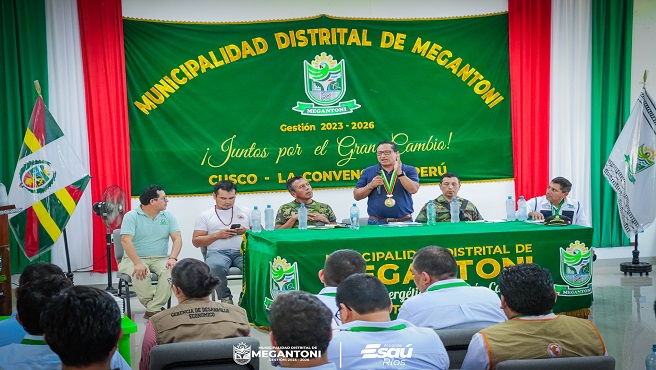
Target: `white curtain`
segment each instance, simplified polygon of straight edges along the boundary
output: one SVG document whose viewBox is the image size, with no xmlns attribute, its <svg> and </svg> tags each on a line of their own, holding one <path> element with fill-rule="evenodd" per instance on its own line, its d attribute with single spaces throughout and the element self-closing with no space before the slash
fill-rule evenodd
<svg viewBox="0 0 656 370">
<path fill-rule="evenodd" d="M 47 32 L 49 109 L 84 166 L 89 170 L 89 154 L 84 86 L 77 5 L 77 0 L 60 0 L 58 1 L 46 1 L 46 12 Z M 92 265 L 91 186 L 88 185 L 66 228 L 72 270 L 84 269 Z M 63 234 L 52 249 L 52 262 L 67 270 L 64 244 Z"/>
<path fill-rule="evenodd" d="M 552 0 L 551 104 L 550 153 L 550 177 L 562 176 L 570 180 L 573 186 L 570 196 L 580 201 L 589 219 L 591 215 L 591 193 L 590 165 L 591 137 L 591 0 Z"/>
</svg>

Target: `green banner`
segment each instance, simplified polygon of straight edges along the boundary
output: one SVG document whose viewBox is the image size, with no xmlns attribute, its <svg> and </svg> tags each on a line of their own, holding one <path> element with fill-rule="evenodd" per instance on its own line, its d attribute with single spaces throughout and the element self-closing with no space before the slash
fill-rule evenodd
<svg viewBox="0 0 656 370">
<path fill-rule="evenodd" d="M 403 163 L 417 167 L 423 183 L 437 182 L 445 171 L 457 172 L 465 181 L 513 178 L 510 108 L 507 13 L 469 18 L 401 21 L 342 19 L 324 16 L 309 19 L 248 23 L 214 24 L 171 23 L 125 19 L 124 26 L 131 145 L 132 187 L 136 194 L 152 181 L 164 185 L 170 194 L 207 193 L 210 185 L 225 178 L 240 184 L 240 191 L 282 190 L 287 177 L 302 174 L 315 188 L 352 187 L 365 167 L 376 163 L 375 146 L 381 139 L 397 142 Z"/>
<path fill-rule="evenodd" d="M 316 274 L 323 268 L 326 256 L 337 249 L 354 249 L 362 254 L 367 264 L 366 272 L 377 277 L 387 286 L 393 306 L 392 316 L 396 317 L 398 310 L 405 300 L 420 293 L 414 283 L 410 266 L 416 250 L 429 245 L 438 245 L 450 249 L 458 263 L 458 276 L 472 285 L 488 287 L 498 293 L 497 279 L 502 267 L 522 263 L 536 263 L 550 270 L 558 296 L 553 312 L 567 312 L 591 307 L 592 301 L 592 252 L 590 248 L 593 229 L 579 226 L 552 227 L 521 222 L 491 223 L 462 223 L 439 223 L 434 226 L 398 227 L 363 226 L 357 231 L 346 229 L 314 230 L 283 229 L 256 234 L 248 231 L 244 262 L 244 287 L 239 304 L 247 310 L 251 322 L 259 326 L 268 326 L 268 306 L 278 293 L 290 290 L 302 290 L 317 294 L 324 287 Z"/>
</svg>

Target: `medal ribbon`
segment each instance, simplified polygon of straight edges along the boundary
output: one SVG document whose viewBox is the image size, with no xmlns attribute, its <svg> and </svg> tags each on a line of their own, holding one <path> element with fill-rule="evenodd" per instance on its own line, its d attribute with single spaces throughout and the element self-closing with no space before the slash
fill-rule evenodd
<svg viewBox="0 0 656 370">
<path fill-rule="evenodd" d="M 384 186 L 386 191 L 389 196 L 393 193 L 393 189 L 394 189 L 397 177 L 396 169 L 392 172 L 390 180 L 388 182 L 385 172 L 381 168 L 381 176 L 384 182 Z"/>
<path fill-rule="evenodd" d="M 551 204 L 552 210 L 552 216 L 559 216 L 559 213 L 561 208 L 564 203 L 564 198 L 560 203 L 558 207 L 557 208 L 552 205 L 554 204 Z"/>
<path fill-rule="evenodd" d="M 395 326 L 389 327 L 378 327 L 358 326 L 349 328 L 347 331 L 356 332 L 371 332 L 392 331 L 396 331 L 404 329 L 408 326 L 404 324 L 400 324 Z"/>
<path fill-rule="evenodd" d="M 427 291 L 434 291 L 448 288 L 464 286 L 470 286 L 469 284 L 463 281 L 464 282 L 457 282 L 445 284 L 438 285 L 427 289 Z"/>
</svg>

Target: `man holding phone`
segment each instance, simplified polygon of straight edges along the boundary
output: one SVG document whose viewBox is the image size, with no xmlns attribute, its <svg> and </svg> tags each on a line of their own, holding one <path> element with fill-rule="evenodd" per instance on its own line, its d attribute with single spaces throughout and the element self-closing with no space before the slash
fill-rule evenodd
<svg viewBox="0 0 656 370">
<path fill-rule="evenodd" d="M 412 195 L 419 191 L 419 179 L 417 170 L 412 166 L 402 164 L 399 152 L 396 143 L 389 141 L 383 141 L 378 144 L 376 153 L 379 163 L 363 170 L 354 190 L 354 199 L 358 201 L 368 197 L 367 212 L 369 216 L 368 225 L 385 224 L 391 222 L 412 222 L 413 204 Z"/>
<path fill-rule="evenodd" d="M 240 247 L 243 240 L 242 236 L 250 224 L 247 212 L 241 208 L 235 205 L 237 187 L 232 181 L 223 180 L 215 184 L 212 196 L 215 201 L 215 205 L 201 214 L 195 222 L 192 243 L 195 247 L 207 247 L 206 263 L 210 266 L 212 272 L 221 280 L 216 289 L 217 297 L 224 303 L 233 303 L 231 292 L 227 285 L 227 274 L 230 267 L 243 268 L 243 257 L 240 251 Z"/>
</svg>

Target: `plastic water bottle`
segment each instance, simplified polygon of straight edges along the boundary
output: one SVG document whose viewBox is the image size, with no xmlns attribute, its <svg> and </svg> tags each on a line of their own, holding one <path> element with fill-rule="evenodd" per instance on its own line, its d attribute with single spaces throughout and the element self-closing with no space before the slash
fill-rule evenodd
<svg viewBox="0 0 656 370">
<path fill-rule="evenodd" d="M 251 222 L 252 230 L 253 232 L 258 233 L 262 231 L 261 220 L 261 213 L 257 206 L 253 206 L 255 207 L 251 213 Z"/>
<path fill-rule="evenodd" d="M 451 221 L 452 223 L 456 223 L 460 222 L 460 204 L 455 197 L 454 197 L 450 204 L 450 209 Z"/>
<path fill-rule="evenodd" d="M 649 370 L 656 370 L 656 345 L 655 343 L 652 347 L 652 353 L 651 353 L 647 356 L 645 361 L 646 369 Z"/>
<path fill-rule="evenodd" d="M 523 195 L 522 195 L 518 201 L 518 208 L 517 219 L 520 221 L 526 221 L 528 218 L 528 210 L 526 202 Z"/>
<path fill-rule="evenodd" d="M 437 216 L 436 211 L 436 206 L 433 202 L 433 200 L 429 200 L 429 202 L 426 208 L 427 218 L 427 225 L 431 226 L 436 225 L 437 221 L 436 220 Z"/>
<path fill-rule="evenodd" d="M 511 196 L 509 195 L 507 200 L 506 201 L 506 213 L 507 215 L 506 220 L 509 221 L 514 221 L 516 220 L 515 207 L 515 203 Z"/>
<path fill-rule="evenodd" d="M 358 208 L 356 203 L 353 203 L 352 207 L 350 209 L 350 219 L 351 223 L 350 225 L 350 229 L 354 230 L 358 230 L 360 228 L 359 221 L 359 208 Z"/>
<path fill-rule="evenodd" d="M 305 206 L 305 204 L 301 204 L 298 213 L 298 224 L 299 224 L 298 228 L 301 230 L 305 230 L 308 228 L 307 221 L 307 217 L 308 217 L 307 213 L 307 209 Z"/>
<path fill-rule="evenodd" d="M 0 206 L 3 206 L 8 204 L 8 198 L 6 188 L 4 184 L 0 183 Z"/>
<path fill-rule="evenodd" d="M 270 205 L 267 205 L 267 207 L 264 211 L 265 221 L 265 227 L 264 229 L 268 231 L 274 230 L 274 212 Z"/>
</svg>

